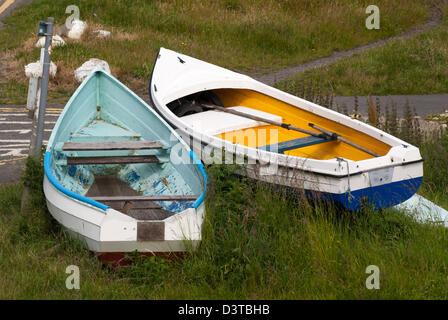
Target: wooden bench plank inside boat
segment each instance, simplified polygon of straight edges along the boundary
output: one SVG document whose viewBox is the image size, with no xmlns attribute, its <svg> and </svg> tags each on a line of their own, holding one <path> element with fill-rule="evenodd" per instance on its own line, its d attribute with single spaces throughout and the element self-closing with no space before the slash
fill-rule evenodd
<svg viewBox="0 0 448 320">
<path fill-rule="evenodd" d="M 154 201 L 193 201 L 197 199 L 200 195 L 178 195 L 168 196 L 161 195 L 157 196 L 94 196 L 90 198 L 96 201 L 106 201 L 110 202 L 115 201 L 131 201 L 129 202 L 138 201 L 149 201 L 147 200 Z"/>
<path fill-rule="evenodd" d="M 65 151 L 83 151 L 106 150 L 135 150 L 160 149 L 164 146 L 158 141 L 122 141 L 120 142 L 65 142 L 62 148 Z"/>
<path fill-rule="evenodd" d="M 88 165 L 109 164 L 123 164 L 146 163 L 161 163 L 157 156 L 151 155 L 131 155 L 129 156 L 105 156 L 83 157 L 67 157 L 67 165 Z"/>
<path fill-rule="evenodd" d="M 305 137 L 286 141 L 275 144 L 268 145 L 260 147 L 258 149 L 275 152 L 282 153 L 286 151 L 305 147 L 313 145 L 327 142 L 334 141 L 334 140 L 313 136 Z"/>
<path fill-rule="evenodd" d="M 144 199 L 146 200 L 130 201 L 100 201 L 111 208 L 126 214 L 138 220 L 162 220 L 174 214 L 173 212 L 163 209 L 162 206 L 155 202 Z M 131 188 L 127 183 L 112 175 L 108 175 L 104 176 L 95 176 L 94 181 L 86 195 L 88 197 L 92 199 L 99 198 L 113 198 L 117 196 L 126 196 L 125 199 L 130 199 L 136 196 L 140 196 L 137 191 Z"/>
</svg>

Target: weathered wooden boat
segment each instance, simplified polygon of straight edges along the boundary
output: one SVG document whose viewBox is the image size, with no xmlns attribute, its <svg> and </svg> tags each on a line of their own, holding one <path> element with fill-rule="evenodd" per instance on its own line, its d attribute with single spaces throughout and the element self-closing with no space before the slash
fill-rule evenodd
<svg viewBox="0 0 448 320">
<path fill-rule="evenodd" d="M 246 174 L 253 178 L 306 191 L 308 195 L 330 200 L 351 210 L 357 210 L 366 204 L 378 209 L 393 206 L 411 197 L 418 189 L 422 181 L 423 172 L 422 159 L 419 149 L 389 134 L 360 121 L 271 87 L 246 76 L 161 47 L 156 59 L 149 90 L 151 101 L 157 111 L 175 128 L 179 129 L 181 134 L 205 163 L 220 161 L 220 150 L 224 151 L 223 156 L 240 158 Z"/>
<path fill-rule="evenodd" d="M 166 122 L 141 99 L 113 77 L 98 69 L 83 82 L 65 106 L 52 132 L 44 158 L 44 189 L 48 208 L 52 216 L 72 234 L 84 241 L 90 250 L 98 254 L 104 261 L 116 263 L 125 253 L 136 251 L 147 254 L 164 255 L 178 254 L 197 245 L 201 238 L 201 228 L 204 215 L 204 196 L 206 188 L 206 175 L 202 164 L 191 150 Z M 193 159 L 185 162 L 185 157 Z"/>
</svg>

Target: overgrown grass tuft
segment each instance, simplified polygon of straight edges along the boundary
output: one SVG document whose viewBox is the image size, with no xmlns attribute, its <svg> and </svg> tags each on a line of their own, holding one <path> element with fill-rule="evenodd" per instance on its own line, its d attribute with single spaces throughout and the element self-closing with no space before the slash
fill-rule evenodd
<svg viewBox="0 0 448 320">
<path fill-rule="evenodd" d="M 426 138 L 426 141 L 420 145 L 421 152 L 425 159 L 424 166 L 424 183 L 422 186 L 420 193 L 442 206 L 448 209 L 448 129 L 441 129 L 441 132 L 434 132 Z"/>
<path fill-rule="evenodd" d="M 284 188 L 254 182 L 233 174 L 233 168 L 223 165 L 215 165 L 208 168 L 210 181 L 206 204 L 207 213 L 203 231 L 203 240 L 197 250 L 189 252 L 184 259 L 168 260 L 154 257 L 146 258 L 131 254 L 132 265 L 116 270 L 101 266 L 97 259 L 76 241 L 71 239 L 50 216 L 44 206 L 31 207 L 25 212 L 19 212 L 21 189 L 20 185 L 4 185 L 0 189 L 0 231 L 0 298 L 133 299 L 185 298 L 190 299 L 262 299 L 330 299 L 415 298 L 446 299 L 448 257 L 446 250 L 448 243 L 448 230 L 442 227 L 417 223 L 413 218 L 395 210 L 373 211 L 367 208 L 361 212 L 355 213 L 337 209 L 326 203 L 310 203 L 306 198 L 291 194 Z M 65 268 L 70 265 L 78 265 L 81 273 L 81 290 L 68 290 L 65 286 Z M 366 267 L 370 265 L 377 265 L 380 270 L 380 290 L 366 290 Z M 38 187 L 42 177 L 32 175 L 36 183 L 29 184 Z"/>
<path fill-rule="evenodd" d="M 22 83 L 12 80 L 4 82 L 0 82 L 0 104 L 6 104 L 15 105 L 26 104 L 27 87 L 28 88 L 26 84 Z"/>
</svg>

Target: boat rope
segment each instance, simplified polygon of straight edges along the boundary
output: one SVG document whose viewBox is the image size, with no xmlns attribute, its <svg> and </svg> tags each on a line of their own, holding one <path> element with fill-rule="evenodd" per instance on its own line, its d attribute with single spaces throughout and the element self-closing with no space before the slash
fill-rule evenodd
<svg viewBox="0 0 448 320">
<path fill-rule="evenodd" d="M 350 181 L 349 162 L 346 159 L 339 157 L 335 159 L 338 161 L 339 165 L 340 168 L 341 166 L 341 162 L 346 162 L 347 166 L 347 173 L 348 187 L 346 192 L 348 192 L 348 199 L 350 203 L 352 199 L 350 183 Z"/>
</svg>

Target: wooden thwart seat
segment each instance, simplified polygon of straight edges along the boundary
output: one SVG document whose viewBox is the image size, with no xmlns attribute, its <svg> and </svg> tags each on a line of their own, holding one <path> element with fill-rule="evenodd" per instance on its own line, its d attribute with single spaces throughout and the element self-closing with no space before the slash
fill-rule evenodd
<svg viewBox="0 0 448 320">
<path fill-rule="evenodd" d="M 259 149 L 274 152 L 283 153 L 286 151 L 305 147 L 313 145 L 327 142 L 334 141 L 334 140 L 324 138 L 324 137 L 309 136 L 305 137 L 286 141 L 275 144 L 268 145 L 257 148 Z"/>
<path fill-rule="evenodd" d="M 128 215 L 138 220 L 148 221 L 149 220 L 164 220 L 175 213 L 167 210 L 166 210 L 159 204 L 148 199 L 148 197 L 144 198 L 128 185 L 127 183 L 112 175 L 107 175 L 105 176 L 95 176 L 94 182 L 89 189 L 86 195 L 88 198 L 98 200 L 113 209 Z"/>
<path fill-rule="evenodd" d="M 162 195 L 158 196 L 94 196 L 90 198 L 96 201 L 105 201 L 109 202 L 118 201 L 127 201 L 131 202 L 136 201 L 188 201 L 193 201 L 197 199 L 200 195 L 179 195 L 167 196 Z"/>
<path fill-rule="evenodd" d="M 121 142 L 67 142 L 63 144 L 62 150 L 67 151 L 84 151 L 107 150 L 135 150 L 160 149 L 164 146 L 158 141 L 123 141 Z"/>
<path fill-rule="evenodd" d="M 163 145 L 158 141 L 124 141 L 120 142 L 65 142 L 62 148 L 63 151 L 108 151 L 131 150 L 139 150 L 162 149 Z M 118 164 L 150 163 L 161 163 L 157 156 L 153 155 L 121 155 L 119 156 L 109 155 L 107 156 L 67 156 L 67 165 L 73 165 Z"/>
<path fill-rule="evenodd" d="M 146 163 L 160 163 L 159 159 L 153 155 L 132 155 L 128 156 L 106 156 L 84 157 L 67 157 L 67 165 L 81 165 L 81 164 L 85 165 L 106 164 L 123 164 Z"/>
</svg>

